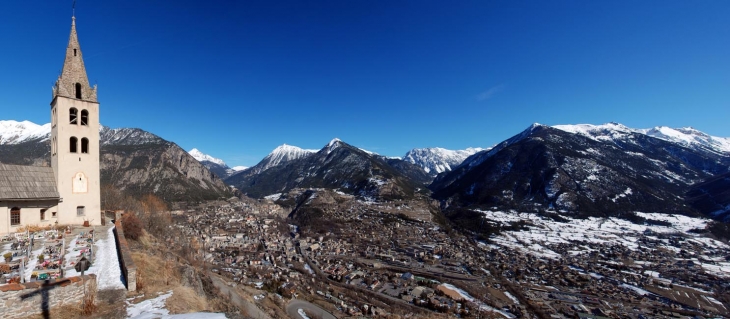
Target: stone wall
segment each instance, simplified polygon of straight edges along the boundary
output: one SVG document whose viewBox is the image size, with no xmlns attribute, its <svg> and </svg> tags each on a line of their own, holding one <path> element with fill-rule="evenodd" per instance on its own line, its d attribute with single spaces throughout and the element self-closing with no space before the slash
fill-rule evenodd
<svg viewBox="0 0 730 319">
<path fill-rule="evenodd" d="M 42 313 L 42 305 L 46 296 L 52 319 L 55 307 L 71 305 L 74 306 L 80 306 L 84 297 L 84 290 L 88 294 L 96 294 L 96 274 L 89 275 L 79 276 L 56 280 L 50 280 L 47 285 L 39 281 L 20 284 L 8 284 L 0 286 L 0 318 L 12 319 L 19 318 L 24 318 Z"/>
<path fill-rule="evenodd" d="M 136 291 L 136 267 L 131 256 L 131 251 L 124 236 L 123 226 L 121 222 L 121 217 L 118 217 L 115 222 L 114 234 L 116 243 L 119 261 L 128 291 Z"/>
</svg>

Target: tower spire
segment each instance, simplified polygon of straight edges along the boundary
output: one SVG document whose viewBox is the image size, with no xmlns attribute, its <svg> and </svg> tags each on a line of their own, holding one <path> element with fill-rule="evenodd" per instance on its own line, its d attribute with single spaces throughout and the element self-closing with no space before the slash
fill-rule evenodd
<svg viewBox="0 0 730 319">
<path fill-rule="evenodd" d="M 71 30 L 62 71 L 53 89 L 53 98 L 60 96 L 93 102 L 97 102 L 97 91 L 96 86 L 90 87 L 77 34 L 75 20 L 75 16 L 72 16 Z"/>
</svg>

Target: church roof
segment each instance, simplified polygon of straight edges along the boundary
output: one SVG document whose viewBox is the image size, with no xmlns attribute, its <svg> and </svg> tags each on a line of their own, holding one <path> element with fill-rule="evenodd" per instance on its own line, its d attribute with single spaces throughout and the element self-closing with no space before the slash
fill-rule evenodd
<svg viewBox="0 0 730 319">
<path fill-rule="evenodd" d="M 0 200 L 29 200 L 56 199 L 60 198 L 57 188 L 53 170 L 51 167 L 28 166 L 0 164 Z"/>
</svg>

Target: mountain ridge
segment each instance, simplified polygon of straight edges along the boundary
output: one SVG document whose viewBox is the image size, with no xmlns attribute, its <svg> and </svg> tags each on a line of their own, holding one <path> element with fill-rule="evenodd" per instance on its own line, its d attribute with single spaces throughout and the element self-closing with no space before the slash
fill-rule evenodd
<svg viewBox="0 0 730 319">
<path fill-rule="evenodd" d="M 684 202 L 683 194 L 693 184 L 729 170 L 730 156 L 722 156 L 715 151 L 698 148 L 690 148 L 629 129 L 622 125 L 614 124 L 597 128 L 581 126 L 556 128 L 536 123 L 490 150 L 477 153 L 468 158 L 458 167 L 450 172 L 439 174 L 430 187 L 436 198 L 458 206 L 494 206 L 507 209 L 553 209 L 601 214 L 611 211 L 669 211 L 693 214 L 694 210 Z"/>
<path fill-rule="evenodd" d="M 416 181 L 387 162 L 385 158 L 379 155 L 364 151 L 338 139 L 334 139 L 316 152 L 308 152 L 304 156 L 271 166 L 265 169 L 259 169 L 267 163 L 267 158 L 252 168 L 229 177 L 225 181 L 251 197 L 260 198 L 265 196 L 289 191 L 298 188 L 327 188 L 337 190 L 364 198 L 395 199 L 410 198 L 426 190 L 425 186 Z"/>
<path fill-rule="evenodd" d="M 232 195 L 227 185 L 203 165 L 173 142 L 167 141 L 156 135 L 138 128 L 122 128 L 112 129 L 101 125 L 100 130 L 100 165 L 102 185 L 111 185 L 132 195 L 156 194 L 167 201 L 191 201 L 214 199 Z M 0 162 L 11 164 L 43 166 L 50 166 L 50 124 L 38 125 L 31 122 L 3 121 L 0 127 L 0 140 L 6 141 L 0 145 Z"/>
</svg>

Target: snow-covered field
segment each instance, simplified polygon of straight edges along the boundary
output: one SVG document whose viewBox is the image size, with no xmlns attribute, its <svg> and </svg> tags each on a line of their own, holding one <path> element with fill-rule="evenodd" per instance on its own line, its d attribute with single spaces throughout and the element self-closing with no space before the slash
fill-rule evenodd
<svg viewBox="0 0 730 319">
<path fill-rule="evenodd" d="M 702 252 L 708 251 L 719 250 L 730 252 L 730 246 L 716 240 L 687 232 L 692 229 L 705 228 L 710 221 L 706 219 L 675 215 L 655 213 L 637 213 L 635 214 L 648 220 L 668 222 L 671 226 L 643 225 L 635 224 L 629 221 L 617 218 L 601 218 L 573 219 L 567 216 L 562 216 L 568 222 L 560 222 L 531 213 L 526 213 L 495 211 L 480 211 L 488 220 L 505 225 L 522 220 L 530 222 L 529 230 L 515 231 L 506 231 L 497 236 L 491 237 L 492 249 L 501 246 L 548 259 L 559 259 L 564 256 L 550 248 L 557 244 L 570 244 L 574 246 L 566 252 L 570 255 L 577 255 L 593 251 L 599 244 L 608 246 L 619 245 L 632 250 L 639 247 L 641 237 L 665 243 L 660 247 L 679 253 L 681 249 L 671 245 L 666 239 L 659 239 L 655 234 L 680 234 L 684 237 L 686 242 L 702 248 Z M 730 277 L 730 262 L 707 256 L 696 256 L 713 262 L 698 262 L 706 272 L 725 277 Z"/>
</svg>

